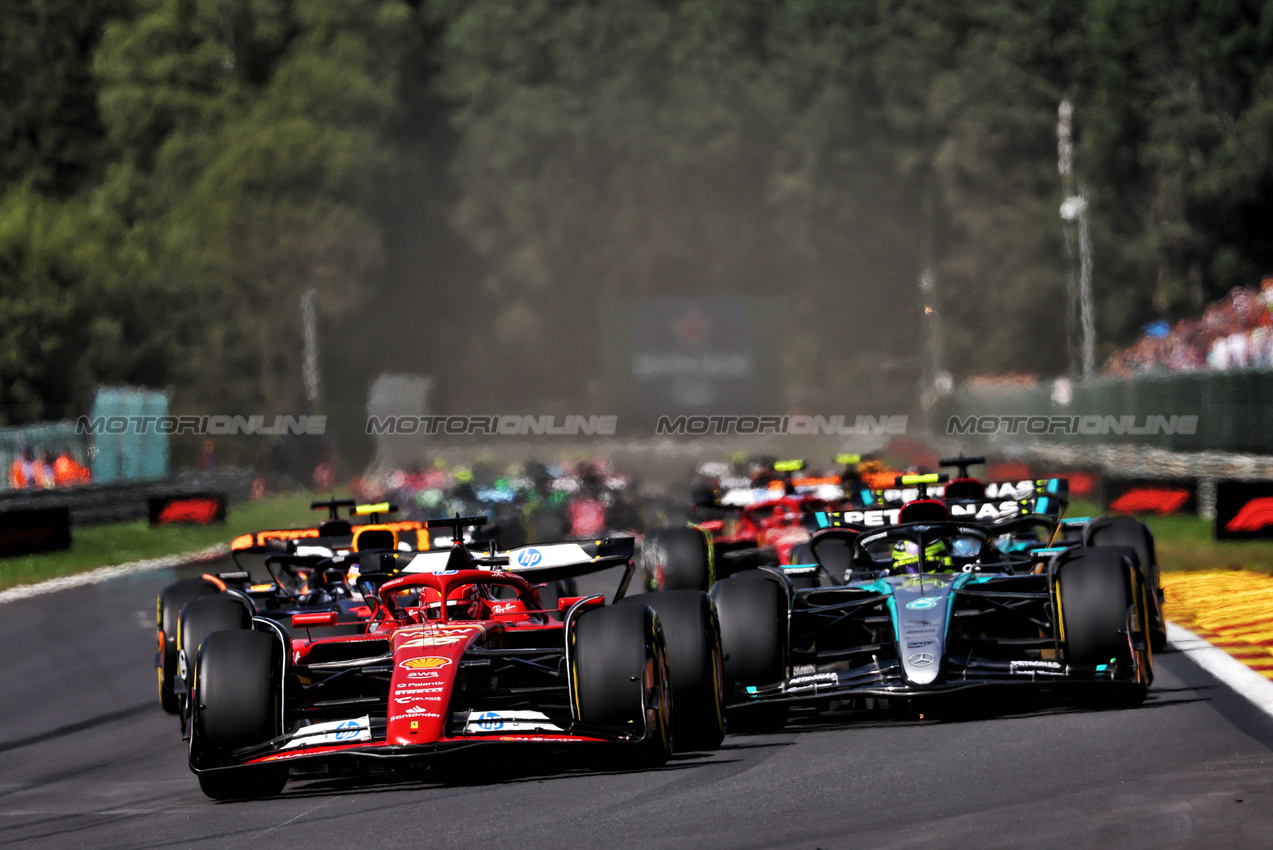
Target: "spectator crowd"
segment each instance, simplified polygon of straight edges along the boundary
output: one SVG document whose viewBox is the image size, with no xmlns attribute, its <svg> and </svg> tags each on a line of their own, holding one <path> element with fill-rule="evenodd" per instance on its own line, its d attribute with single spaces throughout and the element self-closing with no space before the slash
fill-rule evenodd
<svg viewBox="0 0 1273 850">
<path fill-rule="evenodd" d="M 23 446 L 11 464 L 8 473 L 8 487 L 13 490 L 61 488 L 89 483 L 92 478 L 89 469 L 74 459 L 68 450 L 55 457 L 47 449 L 37 454 L 28 446 Z"/>
<path fill-rule="evenodd" d="M 1273 368 L 1273 276 L 1264 277 L 1259 291 L 1235 287 L 1226 297 L 1207 306 L 1200 318 L 1181 320 L 1172 325 L 1166 322 L 1155 322 L 1145 327 L 1145 335 L 1133 345 L 1115 352 L 1107 360 L 1104 371 L 1107 375 L 1122 376 L 1145 373 L 1256 368 L 1265 369 Z"/>
</svg>

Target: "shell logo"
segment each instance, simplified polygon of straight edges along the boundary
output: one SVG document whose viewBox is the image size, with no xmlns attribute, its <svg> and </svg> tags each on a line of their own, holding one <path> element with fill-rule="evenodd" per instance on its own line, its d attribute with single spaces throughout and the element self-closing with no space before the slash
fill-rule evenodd
<svg viewBox="0 0 1273 850">
<path fill-rule="evenodd" d="M 449 658 L 433 656 L 427 656 L 406 660 L 400 663 L 399 667 L 403 669 L 413 670 L 434 669 L 444 667 L 449 665 L 453 662 Z"/>
</svg>

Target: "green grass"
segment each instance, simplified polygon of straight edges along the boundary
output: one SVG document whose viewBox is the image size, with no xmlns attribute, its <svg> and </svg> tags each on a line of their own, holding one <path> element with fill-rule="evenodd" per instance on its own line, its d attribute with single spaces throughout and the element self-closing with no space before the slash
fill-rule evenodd
<svg viewBox="0 0 1273 850">
<path fill-rule="evenodd" d="M 200 550 L 221 543 L 228 544 L 236 535 L 267 528 L 286 528 L 312 525 L 326 516 L 309 510 L 310 493 L 295 493 L 268 497 L 257 501 L 230 505 L 225 523 L 206 526 L 171 525 L 151 527 L 145 520 L 72 529 L 73 544 L 70 550 L 0 559 L 0 589 L 82 572 L 100 567 Z"/>
<path fill-rule="evenodd" d="M 1213 537 L 1213 521 L 1194 516 L 1179 515 L 1175 516 L 1142 516 L 1137 518 L 1150 527 L 1154 535 L 1156 553 L 1161 569 L 1165 571 L 1189 571 L 1219 569 L 1246 569 L 1258 572 L 1273 573 L 1273 541 L 1216 541 Z M 1069 516 L 1099 516 L 1103 511 L 1094 504 L 1075 501 L 1067 512 Z"/>
</svg>

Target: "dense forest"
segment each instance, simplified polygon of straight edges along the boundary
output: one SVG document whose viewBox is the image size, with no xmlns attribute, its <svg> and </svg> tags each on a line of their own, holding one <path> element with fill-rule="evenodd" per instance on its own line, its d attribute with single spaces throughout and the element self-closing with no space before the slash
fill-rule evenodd
<svg viewBox="0 0 1273 850">
<path fill-rule="evenodd" d="M 1273 269 L 1273 5 L 1252 0 L 517 0 L 7 0 L 0 4 L 0 425 L 75 414 L 99 382 L 171 387 L 175 412 L 302 412 L 300 294 L 316 290 L 323 350 L 324 406 L 359 408 L 369 377 L 385 369 L 435 375 L 448 409 L 501 411 L 551 400 L 585 404 L 600 379 L 598 303 L 619 296 L 737 293 L 783 299 L 782 360 L 791 404 L 850 401 L 884 362 L 912 360 L 925 344 L 921 273 L 930 270 L 945 363 L 955 377 L 1004 370 L 1057 374 L 1068 368 L 1064 316 L 1068 268 L 1057 162 L 1058 103 L 1073 103 L 1074 173 L 1090 201 L 1099 353 L 1129 342 L 1147 321 L 1195 314 L 1206 301 Z"/>
</svg>

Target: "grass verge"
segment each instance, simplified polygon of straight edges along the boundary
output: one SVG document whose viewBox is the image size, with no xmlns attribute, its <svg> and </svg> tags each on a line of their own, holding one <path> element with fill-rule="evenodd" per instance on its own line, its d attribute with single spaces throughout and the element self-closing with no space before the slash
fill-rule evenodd
<svg viewBox="0 0 1273 850">
<path fill-rule="evenodd" d="M 257 501 L 231 505 L 225 525 L 197 526 L 149 526 L 145 520 L 73 529 L 73 547 L 66 551 L 0 559 L 0 589 L 41 581 L 101 567 L 194 551 L 229 541 L 236 535 L 266 528 L 305 527 L 322 518 L 309 509 L 310 493 L 274 495 Z M 1245 569 L 1273 575 L 1273 541 L 1214 541 L 1211 521 L 1191 516 L 1141 517 L 1153 531 L 1160 566 L 1166 571 L 1188 570 Z M 1102 512 L 1098 505 L 1075 501 L 1067 513 L 1071 516 L 1099 516 Z"/>
<path fill-rule="evenodd" d="M 325 517 L 309 510 L 310 493 L 278 495 L 230 506 L 225 523 L 206 526 L 183 525 L 151 526 L 144 519 L 128 522 L 72 529 L 73 543 L 70 550 L 0 559 L 0 590 L 113 565 L 200 550 L 219 543 L 228 544 L 233 537 L 246 532 L 269 528 L 284 528 L 308 526 Z"/>
</svg>

